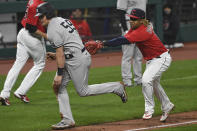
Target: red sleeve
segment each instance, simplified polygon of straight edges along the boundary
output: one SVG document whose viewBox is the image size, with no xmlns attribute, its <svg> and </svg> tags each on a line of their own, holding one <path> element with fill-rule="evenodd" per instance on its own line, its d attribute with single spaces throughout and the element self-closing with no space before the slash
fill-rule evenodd
<svg viewBox="0 0 197 131">
<path fill-rule="evenodd" d="M 30 6 L 28 9 L 27 19 L 27 23 L 33 25 L 37 25 L 38 19 L 38 18 L 39 17 L 35 16 L 36 12 L 36 6 L 32 5 L 34 6 Z"/>
<path fill-rule="evenodd" d="M 153 29 L 150 27 L 146 27 L 143 25 L 138 28 L 134 30 L 129 30 L 129 31 L 125 36 L 125 38 L 131 42 L 132 43 L 138 42 L 142 42 L 147 40 L 151 38 L 153 35 Z"/>
</svg>

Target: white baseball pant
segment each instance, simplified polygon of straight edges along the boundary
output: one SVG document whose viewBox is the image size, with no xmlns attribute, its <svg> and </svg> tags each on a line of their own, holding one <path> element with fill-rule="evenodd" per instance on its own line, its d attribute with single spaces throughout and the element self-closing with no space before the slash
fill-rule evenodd
<svg viewBox="0 0 197 131">
<path fill-rule="evenodd" d="M 39 77 L 41 74 L 45 65 L 45 61 L 46 49 L 44 43 L 44 41 L 34 37 L 24 28 L 22 28 L 19 32 L 17 36 L 17 48 L 16 59 L 12 67 L 9 72 L 5 81 L 3 91 L 2 89 L 1 94 L 0 96 L 4 98 L 9 98 L 10 96 L 10 92 L 14 85 L 22 68 L 23 68 L 29 57 L 33 57 L 32 58 L 34 62 L 34 65 L 26 75 L 24 79 L 17 90 L 16 89 L 15 93 L 23 95 L 25 95 L 27 92 L 33 85 Z"/>
<path fill-rule="evenodd" d="M 159 56 L 162 58 L 155 58 L 146 62 L 146 68 L 142 78 L 142 91 L 144 96 L 145 102 L 145 112 L 154 113 L 154 109 L 155 105 L 154 100 L 154 93 L 161 103 L 161 107 L 162 111 L 165 111 L 169 106 L 171 102 L 165 92 L 160 83 L 160 80 L 163 72 L 167 70 L 171 63 L 171 57 L 169 53 L 167 52 L 164 53 Z"/>
<path fill-rule="evenodd" d="M 139 49 L 136 45 L 137 44 L 131 44 L 127 45 L 122 45 L 122 53 L 123 53 L 121 65 L 121 72 L 123 81 L 125 84 L 130 83 L 132 78 L 131 65 L 131 58 L 133 61 L 133 65 L 134 81 L 135 83 L 139 84 L 141 83 L 142 75 L 142 59 L 143 57 Z"/>
</svg>

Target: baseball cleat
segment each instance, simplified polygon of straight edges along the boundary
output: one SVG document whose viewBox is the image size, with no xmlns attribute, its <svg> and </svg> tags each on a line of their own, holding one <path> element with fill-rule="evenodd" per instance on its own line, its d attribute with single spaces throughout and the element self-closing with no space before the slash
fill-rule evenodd
<svg viewBox="0 0 197 131">
<path fill-rule="evenodd" d="M 123 80 L 122 85 L 123 83 L 125 87 L 133 87 L 132 82 L 129 80 Z"/>
<path fill-rule="evenodd" d="M 131 84 L 124 84 L 126 88 L 127 87 L 133 87 L 133 85 Z"/>
<path fill-rule="evenodd" d="M 52 129 L 55 130 L 62 130 L 70 128 L 75 127 L 75 123 L 70 120 L 63 118 L 60 122 L 56 124 L 51 126 Z"/>
<path fill-rule="evenodd" d="M 121 94 L 119 93 L 116 94 L 120 96 L 123 103 L 126 103 L 128 100 L 127 94 L 125 88 L 125 86 L 123 82 L 120 82 L 121 86 L 122 84 L 123 92 Z"/>
<path fill-rule="evenodd" d="M 14 92 L 14 96 L 19 99 L 22 99 L 20 100 L 26 103 L 29 103 L 30 102 L 28 97 L 26 95 L 22 95 L 15 93 Z"/>
<path fill-rule="evenodd" d="M 0 102 L 3 104 L 1 105 L 8 106 L 10 105 L 10 102 L 8 98 L 4 98 L 0 97 Z"/>
<path fill-rule="evenodd" d="M 165 122 L 169 115 L 171 111 L 175 108 L 174 104 L 171 103 L 169 108 L 167 109 L 169 110 L 164 111 L 160 119 L 161 122 Z"/>
<path fill-rule="evenodd" d="M 145 112 L 142 118 L 144 119 L 142 120 L 148 120 L 152 118 L 152 113 L 146 112 Z"/>
</svg>

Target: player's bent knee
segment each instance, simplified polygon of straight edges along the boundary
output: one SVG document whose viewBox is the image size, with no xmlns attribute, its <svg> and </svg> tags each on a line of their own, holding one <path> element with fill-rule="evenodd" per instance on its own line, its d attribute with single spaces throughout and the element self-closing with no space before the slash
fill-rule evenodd
<svg viewBox="0 0 197 131">
<path fill-rule="evenodd" d="M 148 79 L 146 79 L 142 78 L 142 85 L 144 86 L 152 84 L 152 80 Z"/>
<path fill-rule="evenodd" d="M 83 90 L 85 89 L 78 91 L 77 92 L 80 97 L 82 97 L 88 96 L 88 90 Z"/>
<path fill-rule="evenodd" d="M 86 92 L 77 92 L 80 97 L 84 97 L 88 95 L 87 94 Z"/>
</svg>

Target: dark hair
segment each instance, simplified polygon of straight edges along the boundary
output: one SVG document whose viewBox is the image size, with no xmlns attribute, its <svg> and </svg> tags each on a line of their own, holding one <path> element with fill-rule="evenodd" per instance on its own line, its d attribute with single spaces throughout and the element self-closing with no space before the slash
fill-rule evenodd
<svg viewBox="0 0 197 131">
<path fill-rule="evenodd" d="M 163 7 L 163 9 L 168 8 L 172 9 L 174 7 L 170 4 L 165 4 Z"/>
</svg>

